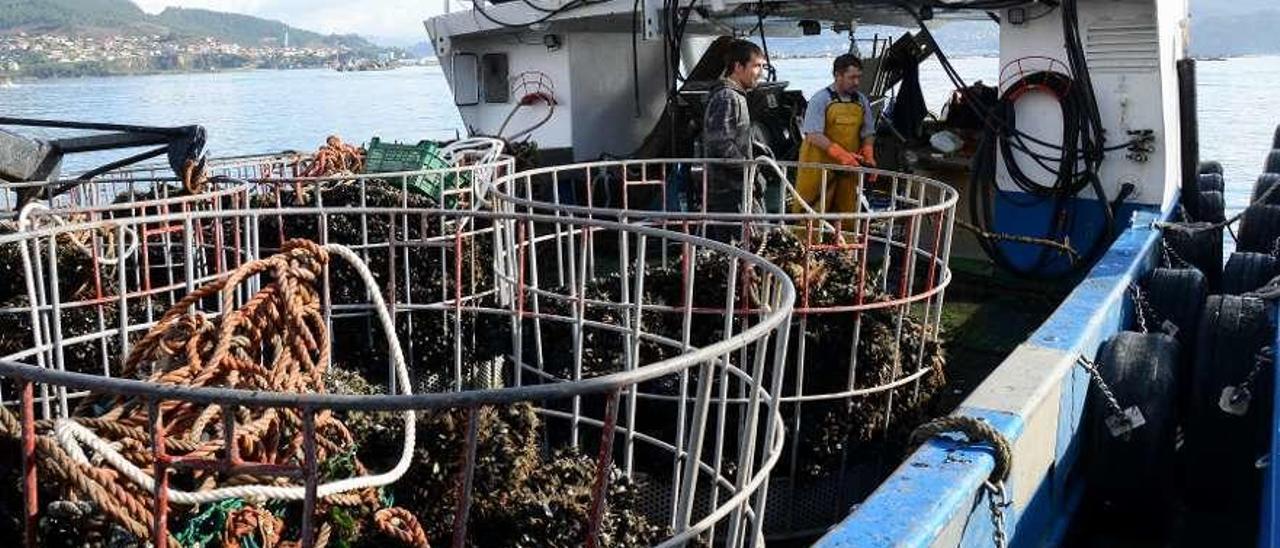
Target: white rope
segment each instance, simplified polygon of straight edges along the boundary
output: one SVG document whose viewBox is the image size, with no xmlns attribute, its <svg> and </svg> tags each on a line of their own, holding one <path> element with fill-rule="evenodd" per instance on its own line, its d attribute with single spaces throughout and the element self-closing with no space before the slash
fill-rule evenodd
<svg viewBox="0 0 1280 548">
<path fill-rule="evenodd" d="M 822 214 L 813 209 L 811 205 L 803 198 L 788 179 L 782 167 L 771 156 L 761 155 L 756 158 L 756 162 L 766 164 L 774 170 L 785 188 L 795 201 L 806 213 L 816 216 L 821 216 Z M 827 220 L 819 218 L 818 220 L 822 228 L 835 234 L 837 238 L 843 240 L 843 235 L 831 224 Z M 864 193 L 859 193 L 859 199 L 860 207 L 867 212 L 871 212 L 871 206 Z M 759 169 L 754 164 L 751 169 Z"/>
<path fill-rule="evenodd" d="M 110 257 L 105 255 L 95 256 L 94 250 L 73 237 L 69 238 L 73 246 L 86 255 L 97 260 L 100 264 L 110 266 L 118 265 L 120 261 L 132 256 L 138 250 L 139 240 L 136 233 L 132 228 L 126 227 L 124 232 L 129 243 L 121 257 Z M 24 206 L 18 214 L 18 231 L 28 231 L 34 225 L 34 221 L 30 218 L 32 213 L 37 210 L 44 211 L 51 211 L 47 204 L 36 201 L 32 201 Z M 51 214 L 46 216 L 41 216 L 40 219 L 49 219 L 59 226 L 64 226 L 70 223 L 58 215 Z M 114 226 L 109 223 L 106 227 Z"/>
<path fill-rule="evenodd" d="M 155 490 L 155 480 L 119 453 L 117 449 L 84 426 L 69 419 L 60 419 L 55 424 L 55 435 L 64 448 L 73 458 L 88 463 L 87 458 L 79 446 L 82 442 L 133 482 L 149 492 Z M 380 288 L 366 264 L 354 251 L 340 244 L 327 244 L 324 249 L 347 260 L 356 270 L 367 287 L 385 334 L 396 372 L 397 383 L 406 395 L 411 394 L 408 370 L 394 326 Z M 305 486 L 245 485 L 194 492 L 169 490 L 169 500 L 176 504 L 189 505 L 204 504 L 234 498 L 261 500 L 301 500 L 305 498 Z M 317 487 L 317 497 L 324 497 L 344 492 L 387 485 L 399 480 L 409 468 L 416 442 L 416 416 L 412 410 L 402 412 L 405 424 L 404 442 L 400 459 L 393 469 L 381 474 L 359 476 L 321 484 Z"/>
<path fill-rule="evenodd" d="M 497 162 L 504 151 L 505 143 L 500 139 L 488 137 L 472 137 L 452 142 L 441 149 L 441 157 L 453 167 L 460 167 L 470 165 L 477 166 L 472 169 L 473 176 L 472 191 L 474 196 L 473 209 L 483 202 L 495 179 Z"/>
</svg>

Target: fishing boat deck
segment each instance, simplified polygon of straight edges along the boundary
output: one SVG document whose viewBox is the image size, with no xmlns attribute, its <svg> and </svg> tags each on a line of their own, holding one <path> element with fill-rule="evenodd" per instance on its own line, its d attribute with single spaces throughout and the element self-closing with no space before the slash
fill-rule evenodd
<svg viewBox="0 0 1280 548">
<path fill-rule="evenodd" d="M 1021 280 L 995 273 L 989 265 L 975 261 L 956 260 L 952 263 L 954 279 L 948 290 L 942 316 L 943 334 L 948 358 L 946 370 L 947 388 L 938 402 L 937 416 L 946 416 L 966 397 L 1020 344 L 1045 321 L 1066 296 L 1069 286 L 1057 286 Z"/>
</svg>

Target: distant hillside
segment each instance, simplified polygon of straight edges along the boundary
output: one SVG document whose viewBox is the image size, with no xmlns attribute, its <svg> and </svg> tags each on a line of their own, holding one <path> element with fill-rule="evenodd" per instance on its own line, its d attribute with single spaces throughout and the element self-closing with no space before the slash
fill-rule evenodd
<svg viewBox="0 0 1280 548">
<path fill-rule="evenodd" d="M 1191 22 L 1191 49 L 1193 54 L 1199 56 L 1225 56 L 1269 54 L 1280 53 L 1280 35 L 1275 30 L 1280 27 L 1280 10 L 1273 10 L 1250 13 L 1246 15 L 1232 15 L 1201 17 L 1193 16 Z"/>
<path fill-rule="evenodd" d="M 148 15 L 129 0 L 0 0 L 0 34 L 20 31 L 59 34 L 130 34 L 171 32 L 178 35 L 198 37 L 211 37 L 226 42 L 244 45 L 281 44 L 287 29 L 291 46 L 345 45 L 354 49 L 377 49 L 372 44 L 355 35 L 324 35 L 291 27 L 281 22 L 244 15 L 199 9 L 167 8 L 158 15 Z"/>
<path fill-rule="evenodd" d="M 129 0 L 0 0 L 0 32 L 21 30 L 41 32 L 111 28 L 129 31 L 148 26 L 148 15 Z"/>
<path fill-rule="evenodd" d="M 1194 17 L 1214 17 L 1228 15 L 1240 15 L 1271 10 L 1276 8 L 1275 0 L 1190 0 L 1190 11 Z"/>
<path fill-rule="evenodd" d="M 281 43 L 287 31 L 291 46 L 345 45 L 354 48 L 370 48 L 375 47 L 358 35 L 325 35 L 291 27 L 281 22 L 251 16 L 206 10 L 169 7 L 154 17 L 154 21 L 178 33 L 199 36 L 209 36 L 228 42 L 246 45 L 255 45 L 267 42 Z"/>
</svg>

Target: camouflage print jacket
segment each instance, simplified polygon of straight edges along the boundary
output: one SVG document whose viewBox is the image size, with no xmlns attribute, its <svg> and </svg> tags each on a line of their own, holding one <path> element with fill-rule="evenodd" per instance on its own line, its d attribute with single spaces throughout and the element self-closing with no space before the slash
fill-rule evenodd
<svg viewBox="0 0 1280 548">
<path fill-rule="evenodd" d="M 704 156 L 708 158 L 743 159 L 751 159 L 751 125 L 746 92 L 738 83 L 730 79 L 722 77 L 711 89 L 703 121 L 703 136 Z"/>
<path fill-rule="evenodd" d="M 704 157 L 737 160 L 751 160 L 753 156 L 751 124 L 746 92 L 738 83 L 722 77 L 717 84 L 712 87 L 703 123 Z M 752 187 L 751 198 L 744 203 L 743 187 L 745 171 L 741 165 L 713 166 L 708 167 L 707 210 L 718 212 L 737 212 L 760 211 L 764 208 L 759 203 L 763 193 L 758 176 L 751 183 Z"/>
</svg>

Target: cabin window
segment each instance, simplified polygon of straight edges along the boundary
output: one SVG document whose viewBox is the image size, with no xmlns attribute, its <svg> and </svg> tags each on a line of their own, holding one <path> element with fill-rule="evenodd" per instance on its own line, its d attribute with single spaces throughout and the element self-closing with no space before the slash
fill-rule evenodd
<svg viewBox="0 0 1280 548">
<path fill-rule="evenodd" d="M 451 66 L 455 106 L 468 106 L 480 104 L 480 65 L 478 55 L 470 53 L 455 53 L 452 58 Z"/>
<path fill-rule="evenodd" d="M 490 53 L 482 56 L 484 97 L 486 103 L 507 103 L 509 99 L 509 65 L 507 53 Z"/>
</svg>

